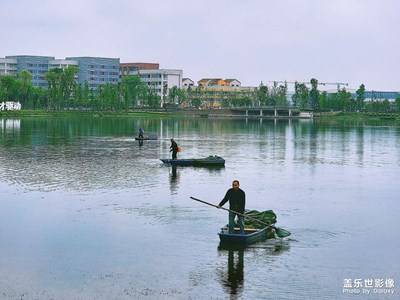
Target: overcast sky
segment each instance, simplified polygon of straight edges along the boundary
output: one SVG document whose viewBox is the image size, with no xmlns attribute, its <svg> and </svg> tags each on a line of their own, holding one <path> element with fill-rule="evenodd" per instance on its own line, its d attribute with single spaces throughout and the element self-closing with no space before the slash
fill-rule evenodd
<svg viewBox="0 0 400 300">
<path fill-rule="evenodd" d="M 312 77 L 327 83 L 343 82 L 349 84 L 348 88 L 356 89 L 363 83 L 368 90 L 400 91 L 400 0 L 206 0 L 199 1 L 187 0 L 155 0 L 151 1 L 119 0 L 0 0 L 0 57 L 11 55 L 30 55 L 53 56 L 60 59 L 71 56 L 88 56 L 120 58 L 120 62 L 146 62 L 159 63 L 162 69 L 182 69 L 184 77 L 189 77 L 195 82 L 205 77 L 236 78 L 245 86 L 258 86 L 261 82 L 271 86 L 273 81 L 309 81 Z M 335 89 L 336 85 L 329 85 L 329 89 Z"/>
</svg>

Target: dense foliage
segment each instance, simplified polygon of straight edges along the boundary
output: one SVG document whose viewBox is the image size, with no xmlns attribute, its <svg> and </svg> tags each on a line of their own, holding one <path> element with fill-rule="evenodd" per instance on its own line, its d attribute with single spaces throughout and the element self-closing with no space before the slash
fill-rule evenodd
<svg viewBox="0 0 400 300">
<path fill-rule="evenodd" d="M 34 87 L 31 82 L 32 78 L 31 74 L 25 70 L 21 71 L 18 77 L 10 76 L 0 76 L 0 102 L 8 102 L 6 101 L 20 102 L 24 109 L 37 109 L 60 110 L 70 109 L 91 110 L 124 110 L 138 106 L 143 107 L 151 107 L 155 108 L 160 107 L 160 97 L 153 91 L 142 83 L 141 84 L 139 76 L 127 76 L 118 84 L 105 84 L 96 90 L 90 89 L 87 82 L 82 86 L 77 83 L 75 79 L 79 70 L 76 66 L 63 69 L 56 68 L 49 71 L 46 75 L 46 79 L 48 83 L 48 88 Z"/>
<path fill-rule="evenodd" d="M 344 88 L 334 93 L 322 92 L 318 90 L 318 79 L 310 79 L 310 88 L 304 83 L 295 82 L 295 92 L 289 100 L 287 84 L 280 85 L 276 82 L 270 87 L 261 83 L 256 89 L 238 89 L 234 91 L 205 89 L 201 87 L 190 87 L 186 90 L 180 89 L 175 86 L 170 89 L 164 89 L 164 93 L 161 97 L 149 86 L 141 82 L 139 76 L 124 76 L 119 84 L 105 84 L 96 89 L 90 89 L 87 82 L 82 86 L 75 81 L 79 68 L 75 67 L 70 67 L 63 69 L 52 69 L 46 75 L 48 89 L 32 86 L 32 75 L 24 69 L 17 77 L 13 76 L 0 76 L 0 102 L 14 101 L 20 103 L 23 109 L 36 109 L 59 110 L 71 109 L 88 110 L 113 110 L 118 111 L 136 108 L 161 108 L 161 103 L 164 108 L 174 107 L 205 108 L 230 107 L 258 107 L 262 106 L 279 107 L 291 106 L 302 109 L 311 109 L 315 111 L 337 111 L 354 112 L 358 111 L 375 112 L 400 112 L 400 96 L 393 103 L 387 100 L 373 99 L 365 102 L 365 87 L 362 83 L 354 96 Z"/>
</svg>

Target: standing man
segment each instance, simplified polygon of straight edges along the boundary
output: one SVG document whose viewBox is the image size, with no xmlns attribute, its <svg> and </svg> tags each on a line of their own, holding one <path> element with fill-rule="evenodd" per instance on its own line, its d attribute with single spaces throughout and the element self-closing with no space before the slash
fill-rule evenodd
<svg viewBox="0 0 400 300">
<path fill-rule="evenodd" d="M 144 138 L 144 131 L 141 126 L 139 129 L 139 138 Z"/>
<path fill-rule="evenodd" d="M 229 234 L 234 234 L 234 223 L 235 217 L 237 214 L 240 230 L 240 234 L 244 234 L 244 217 L 236 213 L 244 214 L 245 208 L 245 192 L 239 188 L 239 181 L 235 179 L 232 183 L 232 187 L 227 191 L 225 196 L 222 200 L 216 207 L 221 208 L 228 200 L 230 205 L 229 209 L 231 210 L 229 213 Z"/>
<path fill-rule="evenodd" d="M 172 159 L 177 159 L 178 146 L 176 142 L 175 143 L 174 139 L 169 140 L 171 141 L 170 152 L 172 151 Z"/>
</svg>

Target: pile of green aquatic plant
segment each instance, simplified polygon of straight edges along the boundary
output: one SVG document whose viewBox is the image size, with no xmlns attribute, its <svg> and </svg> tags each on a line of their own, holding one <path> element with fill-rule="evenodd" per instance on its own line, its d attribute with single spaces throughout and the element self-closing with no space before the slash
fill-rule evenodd
<svg viewBox="0 0 400 300">
<path fill-rule="evenodd" d="M 248 218 L 245 217 L 245 227 L 252 228 L 261 228 L 265 227 L 265 224 L 274 225 L 277 221 L 277 217 L 273 210 L 260 211 L 254 210 L 245 210 L 245 216 L 246 216 L 250 217 Z"/>
</svg>

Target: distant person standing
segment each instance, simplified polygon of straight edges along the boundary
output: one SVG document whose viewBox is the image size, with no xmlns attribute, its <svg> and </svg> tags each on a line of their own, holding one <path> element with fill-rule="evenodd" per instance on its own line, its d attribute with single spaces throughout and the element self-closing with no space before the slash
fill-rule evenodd
<svg viewBox="0 0 400 300">
<path fill-rule="evenodd" d="M 228 189 L 225 196 L 222 200 L 216 207 L 221 208 L 225 203 L 229 201 L 230 208 L 229 215 L 229 234 L 234 234 L 234 224 L 235 216 L 238 215 L 238 221 L 240 230 L 240 234 L 244 234 L 244 219 L 243 215 L 245 211 L 245 192 L 239 188 L 239 180 L 233 180 L 232 184 L 232 188 Z"/>
<path fill-rule="evenodd" d="M 142 138 L 143 140 L 144 136 L 144 131 L 141 126 L 139 129 L 139 138 Z"/>
<path fill-rule="evenodd" d="M 174 139 L 169 140 L 171 141 L 170 152 L 172 152 L 172 159 L 177 159 L 178 146 L 176 142 L 175 143 Z"/>
</svg>

